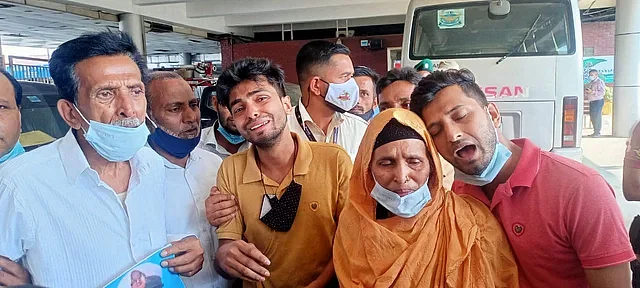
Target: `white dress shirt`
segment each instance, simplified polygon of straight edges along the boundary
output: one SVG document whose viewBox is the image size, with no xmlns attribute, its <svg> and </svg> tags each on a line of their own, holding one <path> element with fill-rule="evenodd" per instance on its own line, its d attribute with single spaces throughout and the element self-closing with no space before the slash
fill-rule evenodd
<svg viewBox="0 0 640 288">
<path fill-rule="evenodd" d="M 185 169 L 165 159 L 166 177 L 165 183 L 167 190 L 167 211 L 166 215 L 167 233 L 172 234 L 181 234 L 185 231 L 198 236 L 205 251 L 205 259 L 202 270 L 192 277 L 182 277 L 186 287 L 221 287 L 230 287 L 231 283 L 220 276 L 215 271 L 213 265 L 214 257 L 218 247 L 218 239 L 215 233 L 215 228 L 210 225 L 206 217 L 205 206 L 205 200 L 209 195 L 211 187 L 215 186 L 218 170 L 222 162 L 222 158 L 197 147 L 190 155 Z"/>
<path fill-rule="evenodd" d="M 222 146 L 218 144 L 215 135 L 215 127 L 220 124 L 216 121 L 213 126 L 203 129 L 201 133 L 202 135 L 201 140 L 198 147 L 215 154 L 223 159 L 233 154 L 228 151 Z M 240 152 L 247 150 L 251 144 L 246 140 L 237 151 Z"/>
<path fill-rule="evenodd" d="M 330 124 L 326 135 L 319 126 L 315 124 L 303 105 L 298 105 L 302 119 L 318 142 L 334 143 L 344 148 L 350 156 L 353 162 L 355 160 L 361 141 L 368 126 L 368 122 L 358 116 L 347 113 L 340 113 L 336 112 Z M 290 131 L 296 133 L 304 139 L 310 140 L 306 135 L 302 127 L 296 118 L 295 111 L 295 106 L 292 113 L 288 118 L 288 123 Z"/>
<path fill-rule="evenodd" d="M 113 189 L 101 180 L 95 170 L 91 169 L 73 134 L 70 130 L 63 138 L 4 163 L 0 168 L 0 254 L 15 260 L 22 259 L 25 267 L 31 273 L 34 284 L 47 287 L 102 287 L 130 267 L 167 243 L 165 220 L 165 193 L 163 187 L 165 173 L 162 158 L 145 146 L 129 162 L 132 168 L 126 198 L 123 205 Z"/>
</svg>

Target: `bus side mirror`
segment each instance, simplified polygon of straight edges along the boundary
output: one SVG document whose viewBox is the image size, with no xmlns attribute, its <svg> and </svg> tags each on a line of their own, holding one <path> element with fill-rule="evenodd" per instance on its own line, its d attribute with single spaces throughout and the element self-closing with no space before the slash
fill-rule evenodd
<svg viewBox="0 0 640 288">
<path fill-rule="evenodd" d="M 489 3 L 489 10 L 490 14 L 497 16 L 505 16 L 510 13 L 510 2 L 507 0 L 494 0 Z"/>
</svg>

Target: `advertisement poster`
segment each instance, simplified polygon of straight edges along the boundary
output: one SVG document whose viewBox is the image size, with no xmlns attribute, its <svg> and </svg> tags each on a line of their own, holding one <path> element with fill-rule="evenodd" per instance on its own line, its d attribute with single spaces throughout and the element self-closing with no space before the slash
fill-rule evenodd
<svg viewBox="0 0 640 288">
<path fill-rule="evenodd" d="M 583 58 L 583 80 L 585 84 L 589 83 L 588 72 L 592 69 L 598 69 L 599 77 L 607 83 L 614 83 L 614 56 L 590 56 Z"/>
<path fill-rule="evenodd" d="M 170 245 L 167 245 L 141 261 L 105 286 L 105 288 L 185 288 L 183 283 L 178 274 L 173 274 L 166 268 L 161 267 L 160 264 L 163 260 L 174 257 L 162 258 L 160 255 L 161 251 Z"/>
</svg>

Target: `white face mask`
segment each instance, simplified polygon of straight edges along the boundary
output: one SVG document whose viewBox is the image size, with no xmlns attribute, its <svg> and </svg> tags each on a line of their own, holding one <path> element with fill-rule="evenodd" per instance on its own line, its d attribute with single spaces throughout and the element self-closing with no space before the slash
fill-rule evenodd
<svg viewBox="0 0 640 288">
<path fill-rule="evenodd" d="M 329 85 L 327 92 L 325 96 L 325 101 L 332 105 L 333 109 L 339 112 L 343 113 L 350 110 L 356 106 L 359 100 L 359 88 L 354 78 L 350 78 L 347 82 L 339 84 L 331 83 L 325 81 L 321 79 L 319 79 Z"/>
<path fill-rule="evenodd" d="M 383 187 L 374 179 L 376 184 L 370 194 L 373 199 L 392 213 L 403 218 L 411 218 L 418 214 L 426 205 L 431 199 L 431 194 L 428 185 L 428 178 L 424 185 L 412 193 L 402 197 L 398 195 L 398 194 Z"/>
</svg>

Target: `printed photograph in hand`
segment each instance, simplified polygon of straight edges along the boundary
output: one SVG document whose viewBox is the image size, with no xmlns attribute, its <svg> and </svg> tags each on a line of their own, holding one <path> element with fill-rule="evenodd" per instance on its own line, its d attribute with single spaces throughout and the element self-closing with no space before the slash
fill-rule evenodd
<svg viewBox="0 0 640 288">
<path fill-rule="evenodd" d="M 160 255 L 161 251 L 167 247 L 163 247 L 122 274 L 110 283 L 105 286 L 105 288 L 183 288 L 185 287 L 179 275 L 172 273 L 166 268 L 161 267 L 160 263 L 167 258 L 162 258 Z"/>
</svg>

